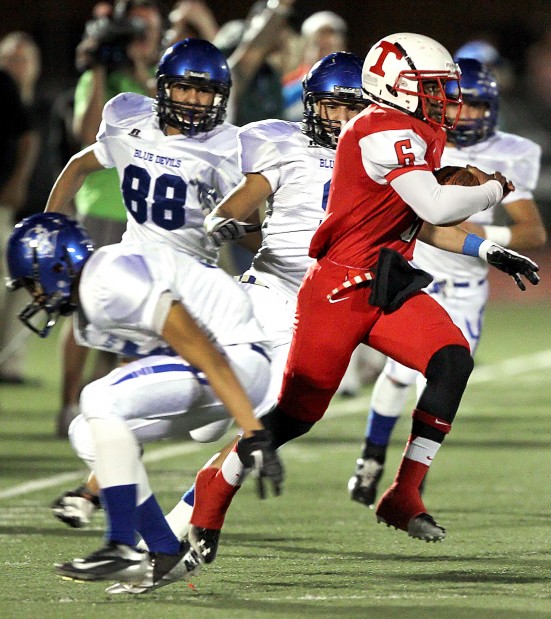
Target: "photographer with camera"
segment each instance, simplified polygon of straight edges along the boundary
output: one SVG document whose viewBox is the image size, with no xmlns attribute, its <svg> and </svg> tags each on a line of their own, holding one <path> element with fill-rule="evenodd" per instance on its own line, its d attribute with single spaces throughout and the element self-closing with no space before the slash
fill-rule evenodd
<svg viewBox="0 0 551 619">
<path fill-rule="evenodd" d="M 160 56 L 164 19 L 162 8 L 156 0 L 116 0 L 114 5 L 102 1 L 94 7 L 93 19 L 86 24 L 85 35 L 76 52 L 76 66 L 83 72 L 76 86 L 73 123 L 74 138 L 83 147 L 95 142 L 105 103 L 120 92 L 133 92 L 150 96 L 155 94 L 155 68 Z M 106 169 L 90 175 L 74 199 L 78 219 L 83 222 L 98 247 L 120 241 L 126 226 L 126 210 L 120 193 L 118 175 L 115 169 Z M 67 436 L 68 425 L 78 412 L 78 402 L 88 349 L 77 346 L 74 340 L 70 322 L 66 321 L 62 338 L 62 399 L 56 430 L 58 436 Z M 109 353 L 98 352 L 94 366 L 93 379 L 105 375 L 116 363 L 115 357 Z"/>
</svg>

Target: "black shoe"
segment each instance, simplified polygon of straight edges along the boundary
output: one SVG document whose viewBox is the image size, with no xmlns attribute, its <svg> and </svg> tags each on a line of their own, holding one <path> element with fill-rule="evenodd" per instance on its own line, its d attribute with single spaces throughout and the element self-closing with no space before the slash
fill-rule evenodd
<svg viewBox="0 0 551 619">
<path fill-rule="evenodd" d="M 220 529 L 210 529 L 197 527 L 191 524 L 188 535 L 188 538 L 193 548 L 199 555 L 201 562 L 210 563 L 214 561 L 216 557 L 219 541 L 220 533 Z"/>
<path fill-rule="evenodd" d="M 140 581 L 145 575 L 148 565 L 148 554 L 131 546 L 110 542 L 108 545 L 82 559 L 78 558 L 66 563 L 55 565 L 58 574 L 69 579 L 85 581 L 119 580 L 124 581 Z"/>
<path fill-rule="evenodd" d="M 95 512 L 101 509 L 100 501 L 98 497 L 90 492 L 84 484 L 72 491 L 69 491 L 54 500 L 51 504 L 51 508 L 54 516 L 66 524 L 74 528 L 82 528 L 89 524 L 91 518 Z"/>
<path fill-rule="evenodd" d="M 358 459 L 356 463 L 356 468 L 355 475 L 351 477 L 348 483 L 348 488 L 351 499 L 365 505 L 373 510 L 379 482 L 384 472 L 384 466 L 375 460 L 371 459 Z"/>
<path fill-rule="evenodd" d="M 178 554 L 174 555 L 163 553 L 149 553 L 150 558 L 146 572 L 142 580 L 130 583 L 119 582 L 107 588 L 105 593 L 114 594 L 126 593 L 131 594 L 139 594 L 146 593 L 180 580 L 185 580 L 201 571 L 201 560 L 188 541 L 182 541 Z"/>
</svg>

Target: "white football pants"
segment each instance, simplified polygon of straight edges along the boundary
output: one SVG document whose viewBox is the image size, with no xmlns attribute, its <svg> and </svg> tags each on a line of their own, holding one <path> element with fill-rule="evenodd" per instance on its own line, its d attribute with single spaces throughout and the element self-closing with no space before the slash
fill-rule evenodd
<svg viewBox="0 0 551 619">
<path fill-rule="evenodd" d="M 229 428 L 233 421 L 211 388 L 204 375 L 181 358 L 172 356 L 152 356 L 137 360 L 114 370 L 106 376 L 88 385 L 83 389 L 80 400 L 81 413 L 72 423 L 69 429 L 69 439 L 75 451 L 91 468 L 95 460 L 95 450 L 88 420 L 116 417 L 125 420 L 140 444 L 167 438 L 177 438 L 187 434 L 199 442 L 212 442 L 222 437 Z M 260 403 L 266 391 L 270 378 L 270 360 L 265 350 L 258 345 L 241 344 L 223 348 L 231 366 L 255 407 Z"/>
<path fill-rule="evenodd" d="M 427 288 L 427 292 L 446 310 L 456 325 L 460 328 L 470 347 L 471 355 L 475 354 L 480 339 L 485 307 L 488 298 L 489 288 L 487 280 L 482 281 L 471 279 L 466 286 L 462 280 L 460 285 L 452 280 L 444 285 L 432 284 Z M 425 378 L 418 372 L 396 362 L 392 359 L 388 358 L 384 368 L 376 383 L 371 400 L 371 407 L 381 415 L 390 416 L 399 416 L 407 394 L 391 385 L 391 382 L 407 386 L 417 383 L 417 396 L 420 396 L 425 385 Z"/>
</svg>

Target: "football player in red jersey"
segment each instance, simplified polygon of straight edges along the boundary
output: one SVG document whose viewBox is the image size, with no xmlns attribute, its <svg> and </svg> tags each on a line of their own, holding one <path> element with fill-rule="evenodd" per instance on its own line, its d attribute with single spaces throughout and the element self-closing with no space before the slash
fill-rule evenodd
<svg viewBox="0 0 551 619">
<path fill-rule="evenodd" d="M 299 292 L 294 333 L 278 404 L 262 421 L 272 432 L 276 447 L 307 432 L 323 415 L 342 378 L 354 349 L 362 342 L 425 374 L 427 385 L 414 410 L 412 429 L 395 481 L 379 501 L 375 512 L 379 521 L 408 532 L 410 536 L 431 542 L 443 539 L 446 532 L 425 510 L 418 488 L 451 426 L 473 366 L 466 340 L 442 307 L 420 289 L 431 279 L 409 265 L 417 236 L 440 248 L 481 257 L 518 279 L 520 274 L 537 284 L 536 265 L 526 258 L 454 227 L 441 227 L 497 204 L 514 187 L 498 172 L 490 176 L 474 168 L 480 187 L 440 186 L 432 173 L 439 165 L 445 141 L 445 128 L 454 126 L 447 114 L 446 82 L 459 79 L 460 71 L 447 50 L 431 38 L 409 32 L 385 37 L 371 48 L 365 59 L 362 78 L 365 95 L 375 103 L 348 123 L 339 139 L 326 217 L 311 241 L 310 256 L 316 259 L 307 273 Z"/>
</svg>

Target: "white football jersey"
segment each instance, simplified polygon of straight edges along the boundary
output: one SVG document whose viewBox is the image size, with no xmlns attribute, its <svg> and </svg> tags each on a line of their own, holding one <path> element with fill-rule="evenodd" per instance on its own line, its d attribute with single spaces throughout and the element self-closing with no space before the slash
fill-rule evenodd
<svg viewBox="0 0 551 619">
<path fill-rule="evenodd" d="M 515 184 L 515 191 L 510 193 L 501 203 L 505 204 L 519 200 L 533 198 L 533 192 L 538 180 L 540 166 L 541 148 L 535 143 L 523 137 L 498 131 L 495 135 L 480 143 L 460 149 L 446 146 L 442 158 L 442 167 L 447 165 L 464 166 L 468 164 L 475 166 L 487 173 L 498 171 Z M 413 262 L 416 266 L 429 272 L 436 279 L 466 279 L 475 278 L 480 280 L 486 277 L 488 266 L 486 262 L 478 258 L 447 252 L 417 241 L 414 251 Z M 482 225 L 492 225 L 496 206 L 470 216 L 469 221 Z"/>
<path fill-rule="evenodd" d="M 265 284 L 295 299 L 305 273 L 313 260 L 307 255 L 311 239 L 324 216 L 335 157 L 335 150 L 310 144 L 312 140 L 302 133 L 300 123 L 275 120 L 253 122 L 238 131 L 239 160 L 242 173 L 261 173 L 270 183 L 272 194 L 269 198 L 262 230 L 263 236 L 262 246 L 254 258 L 250 272 Z"/>
<path fill-rule="evenodd" d="M 99 248 L 85 264 L 79 286 L 80 304 L 77 329 L 79 341 L 89 346 L 129 356 L 160 354 L 170 354 L 171 350 L 160 335 L 173 300 L 179 301 L 219 346 L 263 343 L 266 337 L 253 315 L 252 307 L 247 294 L 231 277 L 219 268 L 203 264 L 185 253 L 155 242 L 135 242 L 129 241 Z"/>
<path fill-rule="evenodd" d="M 206 236 L 203 226 L 205 214 L 202 210 L 198 195 L 198 180 L 214 189 L 220 198 L 236 186 L 241 179 L 237 157 L 236 127 L 225 122 L 211 131 L 191 137 L 181 135 L 167 136 L 161 131 L 158 118 L 152 110 L 154 99 L 134 93 L 123 93 L 110 100 L 105 106 L 94 152 L 99 162 L 106 168 L 116 167 L 120 178 L 122 195 L 129 214 L 127 228 L 122 240 L 154 240 L 166 243 L 208 262 L 216 263 L 218 252 Z"/>
</svg>

